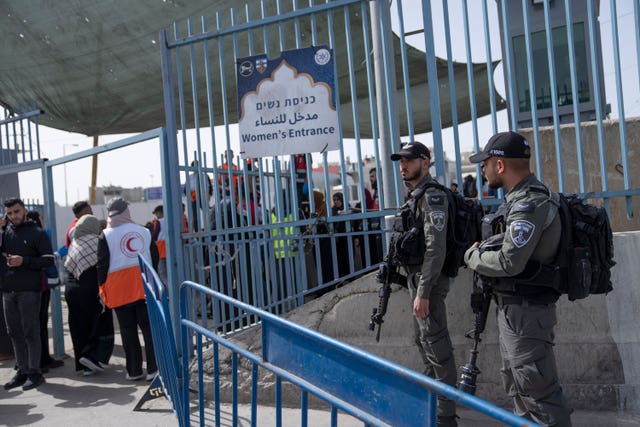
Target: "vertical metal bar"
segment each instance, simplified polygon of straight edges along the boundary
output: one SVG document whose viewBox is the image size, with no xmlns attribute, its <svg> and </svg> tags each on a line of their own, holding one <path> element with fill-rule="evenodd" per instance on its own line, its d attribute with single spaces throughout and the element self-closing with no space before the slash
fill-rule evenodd
<svg viewBox="0 0 640 427">
<path fill-rule="evenodd" d="M 173 328 L 176 333 L 180 331 L 179 324 L 179 305 L 178 290 L 179 285 L 185 278 L 183 251 L 180 234 L 183 228 L 182 208 L 173 201 L 181 199 L 180 188 L 180 179 L 178 166 L 177 129 L 176 125 L 173 71 L 173 66 L 171 58 L 171 53 L 167 46 L 169 34 L 164 29 L 159 36 L 161 43 L 161 58 L 166 131 L 159 142 L 160 146 L 162 170 L 161 178 L 163 187 L 163 202 L 167 224 L 172 224 L 167 231 L 167 270 L 170 313 L 173 320 Z M 181 341 L 175 336 L 176 342 Z"/>
<path fill-rule="evenodd" d="M 563 167 L 562 144 L 558 111 L 558 105 L 557 86 L 553 39 L 552 29 L 549 14 L 549 0 L 544 0 L 544 11 L 547 52 L 551 98 L 552 104 L 552 111 L 554 126 L 555 145 L 556 157 L 556 162 L 558 178 L 558 186 L 560 193 L 565 191 Z M 571 23 L 566 24 L 571 26 Z"/>
<path fill-rule="evenodd" d="M 223 40 L 222 37 L 218 37 L 218 41 L 220 73 L 220 79 L 222 95 L 222 106 L 227 150 L 231 153 L 230 139 L 229 118 L 226 77 L 225 70 L 225 60 Z M 237 227 L 236 216 L 237 212 L 236 209 L 235 190 L 232 188 L 230 192 L 231 198 L 232 224 L 233 228 Z M 232 164 L 228 164 L 228 173 L 229 185 L 233 186 Z M 216 12 L 216 29 L 219 30 L 222 28 L 220 14 Z M 233 163 L 233 158 L 226 159 L 229 163 Z"/>
<path fill-rule="evenodd" d="M 301 393 L 301 427 L 307 427 L 308 423 L 308 394 L 306 390 L 302 390 Z"/>
<path fill-rule="evenodd" d="M 372 48 L 368 35 L 371 33 L 369 29 L 369 20 L 366 19 L 367 13 L 367 7 L 364 1 L 360 5 L 364 38 L 365 65 L 367 74 L 367 85 L 369 94 L 375 94 L 374 83 L 374 78 L 372 68 L 370 53 Z M 375 163 L 377 174 L 377 179 L 382 181 L 381 168 L 381 164 L 380 149 L 379 145 L 381 141 L 379 133 L 378 114 L 375 101 L 373 96 L 369 96 L 368 98 L 372 127 L 372 138 L 374 151 Z M 383 185 L 378 185 L 379 208 L 384 210 L 384 196 Z M 401 1 L 395 2 L 401 9 Z"/>
<path fill-rule="evenodd" d="M 434 146 L 436 175 L 443 178 L 446 174 L 443 151 L 442 132 L 439 90 L 438 78 L 436 64 L 437 59 L 435 54 L 435 50 L 431 1 L 427 1 L 423 0 L 422 4 L 423 8 L 423 22 L 428 83 L 429 91 L 429 102 L 430 106 L 432 130 L 431 130 Z"/>
<path fill-rule="evenodd" d="M 347 210 L 350 206 L 349 200 L 350 200 L 347 182 L 346 165 L 344 151 L 344 141 L 341 137 L 340 144 L 340 149 L 339 153 L 340 157 L 340 172 L 343 194 L 344 204 L 343 208 Z M 329 10 L 327 13 L 327 24 L 329 36 L 330 47 L 335 48 L 336 44 L 334 29 L 333 14 L 333 10 Z M 349 273 L 353 272 L 354 268 L 353 249 L 353 244 L 351 238 L 347 237 L 347 242 L 349 258 Z M 336 101 L 336 108 L 338 116 L 338 128 L 339 136 L 343 134 L 342 129 L 342 125 L 340 103 Z M 340 87 L 339 82 L 336 78 L 335 83 L 335 98 L 340 100 Z M 347 220 L 345 226 L 348 235 L 351 231 L 351 222 Z M 334 74 L 338 76 L 337 67 L 337 59 L 334 62 Z"/>
<path fill-rule="evenodd" d="M 581 124 L 579 106 L 577 75 L 575 47 L 574 40 L 574 33 L 571 0 L 565 0 L 565 9 L 567 34 L 568 50 L 571 77 L 572 99 L 572 103 L 574 119 L 574 126 L 576 134 L 576 148 L 579 176 L 580 193 L 585 193 L 585 181 L 584 162 L 582 146 L 582 141 Z"/>
<path fill-rule="evenodd" d="M 592 59 L 592 71 L 596 112 L 597 131 L 600 160 L 600 168 L 602 188 L 603 191 L 608 191 L 608 178 L 606 172 L 606 153 L 604 149 L 604 133 L 602 123 L 602 98 L 598 68 L 596 61 Z M 596 45 L 596 24 L 593 0 L 588 0 L 587 8 L 589 35 L 589 46 L 591 58 L 597 58 Z M 608 212 L 610 212 L 610 200 L 604 197 L 604 205 Z"/>
<path fill-rule="evenodd" d="M 35 137 L 37 142 L 38 158 L 41 158 L 41 149 L 39 135 L 39 122 L 40 114 L 37 114 L 33 119 L 35 130 Z M 39 111 L 39 109 L 36 102 L 35 104 L 34 102 L 34 110 Z"/>
<path fill-rule="evenodd" d="M 399 206 L 401 193 L 399 175 L 389 156 L 400 146 L 400 133 L 398 129 L 398 115 L 396 109 L 392 107 L 396 105 L 395 99 L 396 93 L 395 66 L 392 71 L 393 44 L 389 40 L 391 36 L 385 29 L 391 29 L 389 12 L 385 1 L 371 0 L 370 5 L 371 37 L 373 41 L 373 50 L 377 109 L 380 138 L 380 152 L 382 182 L 387 183 L 383 200 L 384 206 Z M 384 228 L 390 228 L 390 224 L 386 224 Z"/>
<path fill-rule="evenodd" d="M 185 417 L 187 425 L 189 424 L 190 404 L 189 375 L 190 363 L 191 359 L 190 355 L 189 336 L 190 336 L 189 329 L 180 321 L 184 318 L 188 318 L 188 287 L 183 287 L 182 289 L 178 288 L 179 292 L 179 298 L 177 298 L 180 308 L 177 325 L 180 332 L 178 338 L 180 339 L 182 351 L 181 364 L 181 380 L 180 389 L 182 393 L 182 407 L 180 409 Z M 217 348 L 214 347 L 214 367 L 217 360 Z M 166 42 L 166 32 L 162 31 L 163 36 L 159 39 Z M 219 420 L 219 413 L 216 413 L 216 419 Z M 216 400 L 220 393 L 216 393 Z M 165 91 L 165 100 L 167 95 Z M 166 110 L 164 114 L 168 114 Z"/>
<path fill-rule="evenodd" d="M 57 234 L 55 210 L 55 202 L 52 167 L 47 165 L 44 161 L 41 171 L 42 179 L 44 214 L 48 224 L 53 251 L 55 252 L 58 246 L 56 238 Z M 65 354 L 64 335 L 64 329 L 62 315 L 61 294 L 59 286 L 51 290 L 50 306 L 51 312 L 53 343 L 54 355 L 61 356 Z"/>
<path fill-rule="evenodd" d="M 286 50 L 284 33 L 284 29 L 282 24 L 282 20 L 278 20 L 278 32 L 279 36 L 280 50 L 281 52 Z M 276 15 L 280 15 L 283 13 L 282 8 L 281 0 L 276 0 Z"/>
<path fill-rule="evenodd" d="M 533 66 L 533 52 L 531 42 L 531 35 L 529 24 L 529 17 L 528 6 L 529 0 L 522 0 L 523 16 L 527 57 L 528 80 L 530 92 L 530 101 L 531 115 L 535 152 L 536 171 L 539 179 L 543 179 L 540 151 L 538 123 L 537 106 L 537 100 L 534 71 Z"/>
<path fill-rule="evenodd" d="M 477 153 L 479 150 L 479 141 L 477 121 L 477 114 L 475 98 L 475 86 L 473 70 L 472 49 L 471 51 L 469 24 L 468 9 L 467 0 L 463 0 L 462 3 L 465 40 L 465 46 L 467 58 L 467 75 L 469 95 L 469 100 L 471 115 L 471 120 L 473 135 L 474 146 Z M 476 181 L 477 193 L 480 199 L 483 199 L 482 188 L 482 179 L 477 178 Z M 481 177 L 480 165 L 476 164 L 476 177 Z"/>
<path fill-rule="evenodd" d="M 202 424 L 205 419 L 204 404 L 204 373 L 203 352 L 202 335 L 198 333 L 196 335 L 197 362 L 198 370 L 198 398 L 199 403 L 198 408 L 199 412 L 199 416 Z"/>
<path fill-rule="evenodd" d="M 23 125 L 24 119 L 20 119 L 19 122 L 20 133 L 19 138 L 20 136 L 20 142 L 22 149 L 23 157 L 23 161 L 27 161 L 27 150 L 29 153 L 29 160 L 33 160 L 32 151 L 30 145 L 28 151 L 25 143 L 24 132 L 24 127 Z"/>
<path fill-rule="evenodd" d="M 639 62 L 640 60 L 640 4 L 640 0 L 633 0 L 634 17 L 635 29 L 636 53 L 636 57 Z M 640 82 L 640 64 L 637 68 L 638 74 L 638 82 Z"/>
<path fill-rule="evenodd" d="M 240 240 L 236 246 L 237 256 L 235 264 L 239 269 L 239 287 L 240 293 L 237 298 L 247 303 L 251 301 L 255 304 L 255 276 L 250 280 L 246 280 L 251 273 L 246 255 L 250 250 L 249 240 L 244 238 L 248 235 L 248 231 L 242 234 L 236 235 Z M 247 224 L 240 224 L 241 228 L 247 225 L 253 226 L 253 219 L 251 212 L 249 189 L 250 181 L 247 174 L 247 163 L 238 158 L 238 166 L 242 174 L 242 180 L 235 174 L 233 182 L 237 180 L 238 184 L 237 188 L 239 197 L 238 206 L 241 210 L 246 205 L 247 218 Z M 238 59 L 238 42 L 237 31 L 232 34 L 234 58 Z M 235 9 L 230 9 L 231 19 L 231 26 L 235 28 L 236 22 L 236 18 Z M 253 298 L 249 298 L 249 283 L 253 284 L 254 293 Z M 232 169 L 230 164 L 228 169 Z M 240 220 L 244 220 L 243 215 Z"/>
<path fill-rule="evenodd" d="M 213 175 L 213 181 L 212 183 L 214 200 L 217 204 L 220 192 L 219 172 L 217 164 L 217 159 L 218 157 L 216 143 L 215 124 L 214 101 L 213 96 L 214 90 L 211 75 L 213 71 L 211 68 L 211 62 L 208 54 L 209 50 L 208 38 L 203 41 L 204 64 L 205 68 L 207 99 L 209 123 L 211 140 Z M 214 212 L 216 224 L 222 224 L 220 209 L 215 209 Z M 206 17 L 202 15 L 202 31 L 207 33 L 207 26 Z"/>
<path fill-rule="evenodd" d="M 191 91 L 193 114 L 193 121 L 195 130 L 196 148 L 196 158 L 198 159 L 196 176 L 199 183 L 197 187 L 200 191 L 196 191 L 196 212 L 195 214 L 198 218 L 199 231 L 209 229 L 208 192 L 208 182 L 205 178 L 206 172 L 202 169 L 207 166 L 202 157 L 202 143 L 200 135 L 199 110 L 196 61 L 195 58 L 195 43 L 189 44 L 189 60 L 191 84 Z M 189 36 L 193 36 L 193 28 L 192 21 L 189 17 L 187 21 L 187 31 Z"/>
<path fill-rule="evenodd" d="M 450 106 L 452 121 L 452 126 L 454 141 L 455 160 L 456 170 L 456 180 L 462 189 L 462 178 L 460 152 L 460 144 L 458 116 L 457 111 L 456 88 L 453 66 L 453 59 L 451 43 L 451 37 L 450 20 L 448 0 L 443 0 L 443 14 L 445 37 L 445 41 L 447 60 L 447 69 L 449 89 Z"/>
<path fill-rule="evenodd" d="M 510 128 L 517 131 L 517 114 L 519 110 L 518 104 L 516 98 L 514 70 L 512 62 L 513 58 L 511 37 L 509 29 L 508 0 L 501 0 L 500 2 L 502 13 L 502 25 L 504 38 L 503 41 L 506 58 L 504 58 L 506 65 L 504 68 L 504 72 L 506 76 L 507 88 L 506 86 L 509 106 L 508 110 L 510 114 Z M 477 153 L 479 149 L 476 143 L 475 150 Z"/>
<path fill-rule="evenodd" d="M 257 394 L 258 388 L 258 365 L 254 362 L 252 365 L 252 377 L 251 400 L 251 426 L 254 427 L 258 426 L 257 419 L 257 414 L 258 398 Z"/>
<path fill-rule="evenodd" d="M 485 39 L 485 50 L 487 66 L 487 71 L 489 90 L 490 108 L 491 112 L 492 130 L 494 134 L 497 133 L 497 124 L 495 91 L 493 77 L 493 68 L 491 46 L 491 40 L 489 28 L 487 4 L 487 0 L 482 0 L 483 19 Z"/>
<path fill-rule="evenodd" d="M 404 23 L 402 1 L 396 1 L 398 17 L 398 33 L 400 40 L 400 47 L 401 57 L 403 76 L 404 96 L 407 118 L 408 136 L 410 141 L 414 140 L 413 112 L 412 107 L 410 89 L 411 91 L 411 86 L 409 76 L 406 44 Z M 367 38 L 365 35 L 365 41 Z"/>
<path fill-rule="evenodd" d="M 359 180 L 357 186 L 362 212 L 366 212 L 366 200 L 363 183 L 363 170 L 361 160 L 362 156 L 360 132 L 358 124 L 358 107 L 355 76 L 353 53 L 352 36 L 350 21 L 350 15 L 348 6 L 343 8 L 344 15 L 345 31 L 345 35 L 347 46 L 347 57 L 349 74 L 350 92 L 352 103 L 352 107 L 354 127 L 354 136 L 356 148 L 357 165 Z M 365 245 L 365 253 L 366 265 L 370 264 L 368 244 L 368 239 L 366 235 L 361 235 L 360 237 Z M 355 272 L 355 263 L 350 270 Z M 350 248 L 350 259 L 353 253 Z M 363 221 L 366 230 L 366 221 Z"/>
<path fill-rule="evenodd" d="M 11 125 L 13 129 L 13 142 L 16 155 L 16 160 L 18 163 L 21 150 L 18 144 L 18 137 L 16 127 L 16 123 L 15 121 L 11 123 Z M 22 162 L 26 162 L 24 155 L 24 147 L 22 147 Z"/>
<path fill-rule="evenodd" d="M 219 345 L 216 341 L 213 344 L 213 350 L 214 384 L 214 395 L 215 397 L 214 408 L 216 427 L 221 427 L 221 412 L 220 389 L 220 378 L 219 355 Z"/>
<path fill-rule="evenodd" d="M 181 52 L 180 48 L 178 46 L 175 50 L 175 58 L 177 75 L 176 76 L 176 83 L 178 90 L 178 99 L 180 115 L 180 125 L 183 155 L 186 165 L 189 165 L 189 153 L 187 141 L 186 124 L 185 101 Z M 186 203 L 188 218 L 192 221 L 188 225 L 190 230 L 193 226 L 193 220 L 195 213 L 191 202 Z M 185 176 L 185 195 L 190 195 L 192 189 L 189 177 L 189 171 L 186 169 Z M 173 30 L 175 40 L 179 37 L 178 25 L 175 22 Z M 177 123 L 176 125 L 176 136 L 177 134 Z M 173 87 L 169 90 L 173 91 Z M 196 230 L 192 230 L 194 233 Z"/>
<path fill-rule="evenodd" d="M 338 417 L 337 409 L 333 404 L 331 407 L 331 411 L 330 426 L 333 427 L 337 427 L 338 425 L 337 419 Z"/>
<path fill-rule="evenodd" d="M 236 352 L 232 352 L 232 415 L 232 425 L 237 427 L 238 423 L 238 375 L 238 355 Z"/>
<path fill-rule="evenodd" d="M 610 9 L 612 28 L 612 37 L 614 60 L 614 67 L 616 79 L 616 87 L 618 103 L 618 113 L 621 152 L 624 180 L 624 187 L 626 191 L 631 188 L 631 184 L 629 171 L 628 152 L 626 132 L 626 122 L 622 84 L 619 44 L 619 36 L 618 32 L 616 0 L 610 0 Z M 633 206 L 631 196 L 625 196 L 627 211 L 627 218 L 633 218 Z M 640 61 L 640 57 L 635 58 Z M 640 68 L 639 62 L 638 68 Z"/>
<path fill-rule="evenodd" d="M 282 386 L 280 377 L 276 377 L 275 391 L 276 397 L 275 401 L 276 406 L 275 411 L 276 409 L 276 427 L 282 427 Z"/>
</svg>

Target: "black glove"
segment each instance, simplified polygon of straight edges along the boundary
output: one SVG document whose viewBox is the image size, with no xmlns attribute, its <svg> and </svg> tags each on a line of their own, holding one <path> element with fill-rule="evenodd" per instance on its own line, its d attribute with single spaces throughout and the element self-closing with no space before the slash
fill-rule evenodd
<svg viewBox="0 0 640 427">
<path fill-rule="evenodd" d="M 386 283 L 388 271 L 388 267 L 386 263 L 385 263 L 381 265 L 380 265 L 375 277 L 377 282 L 382 284 Z"/>
</svg>

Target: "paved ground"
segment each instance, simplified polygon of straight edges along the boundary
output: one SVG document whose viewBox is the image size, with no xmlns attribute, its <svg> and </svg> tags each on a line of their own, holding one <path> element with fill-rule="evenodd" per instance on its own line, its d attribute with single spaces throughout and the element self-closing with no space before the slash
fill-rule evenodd
<svg viewBox="0 0 640 427">
<path fill-rule="evenodd" d="M 68 356 L 63 356 L 64 366 L 45 373 L 46 383 L 34 390 L 24 391 L 20 388 L 7 391 L 0 387 L 0 425 L 11 426 L 60 426 L 69 427 L 134 426 L 138 427 L 157 426 L 178 426 L 177 420 L 170 408 L 169 402 L 162 398 L 147 402 L 140 411 L 134 412 L 134 408 L 149 386 L 147 381 L 132 382 L 125 379 L 124 356 L 119 336 L 116 331 L 116 345 L 111 362 L 105 372 L 87 378 L 75 373 L 73 360 Z M 640 426 L 640 415 L 635 416 L 610 412 L 596 412 L 578 411 L 573 418 L 573 426 L 622 427 Z M 463 427 L 479 426 L 492 427 L 500 424 L 467 410 L 461 409 L 459 425 Z M 328 412 L 309 410 L 308 423 L 309 427 L 330 426 L 330 416 Z M 258 408 L 257 426 L 275 426 L 275 409 L 263 406 Z M 10 380 L 14 374 L 14 360 L 0 361 L 0 385 Z M 296 409 L 285 409 L 283 416 L 283 426 L 300 426 L 300 411 Z M 239 411 L 237 426 L 250 426 L 250 407 L 243 405 Z M 346 427 L 362 426 L 361 422 L 343 414 L 338 417 L 338 425 Z M 232 426 L 231 408 L 227 405 L 222 407 L 221 426 Z M 206 407 L 205 414 L 205 425 L 214 425 L 212 411 Z M 69 332 L 65 330 L 65 348 L 68 355 L 72 354 Z M 193 403 L 192 425 L 199 425 L 199 416 Z"/>
</svg>

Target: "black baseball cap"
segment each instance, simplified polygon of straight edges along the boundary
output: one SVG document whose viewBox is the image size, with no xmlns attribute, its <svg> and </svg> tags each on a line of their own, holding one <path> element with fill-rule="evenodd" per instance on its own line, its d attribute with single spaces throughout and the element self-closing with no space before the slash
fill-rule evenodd
<svg viewBox="0 0 640 427">
<path fill-rule="evenodd" d="M 531 150 L 528 142 L 524 136 L 512 131 L 498 133 L 491 137 L 484 148 L 484 150 L 469 157 L 470 163 L 479 163 L 491 157 L 522 158 L 530 158 Z"/>
<path fill-rule="evenodd" d="M 413 159 L 417 158 L 426 159 L 430 159 L 430 151 L 426 146 L 419 142 L 410 142 L 401 146 L 401 150 L 397 153 L 391 154 L 390 159 L 393 161 L 397 161 L 403 158 Z"/>
<path fill-rule="evenodd" d="M 111 217 L 120 214 L 125 211 L 128 207 L 128 202 L 123 199 L 124 198 L 119 197 L 115 197 L 110 200 L 107 205 L 108 216 Z"/>
</svg>

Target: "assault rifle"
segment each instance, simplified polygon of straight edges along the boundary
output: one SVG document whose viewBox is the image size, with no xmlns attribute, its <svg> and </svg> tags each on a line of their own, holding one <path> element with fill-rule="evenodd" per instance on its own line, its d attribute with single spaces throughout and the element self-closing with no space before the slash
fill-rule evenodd
<svg viewBox="0 0 640 427">
<path fill-rule="evenodd" d="M 470 357 L 468 363 L 461 367 L 461 374 L 458 388 L 470 394 L 475 395 L 477 377 L 481 372 L 476 364 L 477 358 L 479 353 L 478 349 L 478 345 L 481 340 L 480 336 L 486 326 L 488 311 L 491 303 L 492 295 L 491 287 L 485 282 L 481 276 L 474 272 L 473 285 L 473 291 L 471 295 L 471 307 L 475 316 L 473 329 L 464 334 L 468 338 L 473 340 L 473 346 L 470 352 Z"/>
<path fill-rule="evenodd" d="M 406 287 L 406 277 L 398 272 L 398 266 L 390 260 L 394 258 L 391 253 L 392 249 L 390 249 L 390 253 L 387 254 L 385 261 L 380 267 L 378 272 L 376 275 L 376 280 L 382 285 L 379 291 L 379 301 L 378 306 L 373 308 L 368 330 L 374 331 L 377 324 L 376 342 L 379 342 L 381 329 L 381 326 L 384 321 L 383 319 L 387 311 L 388 303 L 391 292 L 391 283 L 396 283 Z M 389 246 L 393 249 L 393 243 Z"/>
</svg>

